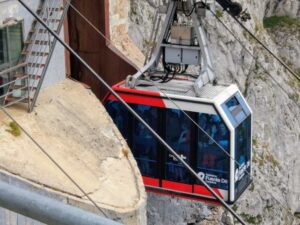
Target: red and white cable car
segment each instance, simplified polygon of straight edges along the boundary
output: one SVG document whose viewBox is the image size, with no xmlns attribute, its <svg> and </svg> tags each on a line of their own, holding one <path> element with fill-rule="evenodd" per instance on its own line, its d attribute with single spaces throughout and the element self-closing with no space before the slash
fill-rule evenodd
<svg viewBox="0 0 300 225">
<path fill-rule="evenodd" d="M 116 92 L 175 150 L 214 190 L 221 197 L 228 203 L 234 203 L 251 183 L 251 161 L 252 143 L 251 119 L 252 111 L 236 85 L 216 85 L 209 52 L 204 33 L 199 22 L 199 14 L 196 7 L 185 2 L 171 0 L 169 4 L 165 23 L 155 51 L 147 65 L 139 72 L 113 87 Z M 144 126 L 131 115 L 116 99 L 113 95 L 108 95 L 104 100 L 105 107 L 129 145 L 138 164 L 147 190 L 153 192 L 186 198 L 210 202 L 217 202 L 210 193 L 202 184 L 198 183 L 176 159 L 166 151 Z M 190 8 L 196 8 L 191 14 L 193 26 L 179 24 L 176 19 L 182 16 L 183 7 Z M 189 65 L 200 68 L 197 75 L 185 71 Z"/>
</svg>

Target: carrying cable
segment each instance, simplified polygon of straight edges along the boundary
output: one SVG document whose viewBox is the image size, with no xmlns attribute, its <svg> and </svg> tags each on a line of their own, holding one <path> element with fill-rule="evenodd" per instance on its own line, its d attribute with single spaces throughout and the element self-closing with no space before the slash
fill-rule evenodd
<svg viewBox="0 0 300 225">
<path fill-rule="evenodd" d="M 241 22 L 235 17 L 234 17 L 231 15 L 236 22 L 254 39 L 270 54 L 287 70 L 299 81 L 300 81 L 300 76 L 295 72 L 282 60 L 274 53 L 261 41 Z"/>
<path fill-rule="evenodd" d="M 239 162 L 232 157 L 219 143 L 215 141 L 215 139 L 208 134 L 203 128 L 199 126 L 199 124 L 192 119 L 185 111 L 180 108 L 177 103 L 172 100 L 169 96 L 154 83 L 154 80 L 151 80 L 153 84 L 158 90 L 162 92 L 164 96 L 165 96 L 187 117 L 191 120 L 193 124 L 195 124 L 198 128 L 200 130 L 215 144 L 216 144 L 218 148 L 222 151 L 232 160 L 234 160 L 236 165 L 241 166 Z M 79 10 L 70 3 L 70 7 L 82 17 L 96 32 L 108 42 L 112 45 L 114 45 L 110 39 L 109 39 L 97 28 L 81 13 L 80 14 Z M 269 192 L 270 193 L 272 198 L 280 205 L 289 212 L 290 216 L 294 218 L 290 211 L 276 198 Z M 287 94 L 289 94 L 280 85 L 266 70 L 262 65 L 260 62 L 261 67 L 268 73 L 268 74 L 281 89 Z M 252 54 L 243 44 L 240 40 L 236 38 L 237 40 L 246 50 L 256 61 L 257 59 Z M 233 32 L 227 27 L 228 31 L 234 36 Z M 245 173 L 249 175 L 251 178 L 251 174 L 246 170 Z M 224 23 L 221 21 L 220 21 L 220 22 Z M 226 26 L 225 23 L 224 26 Z"/>
<path fill-rule="evenodd" d="M 159 142 L 189 171 L 193 176 L 205 186 L 208 190 L 221 204 L 225 208 L 238 220 L 241 224 L 246 225 L 246 224 L 242 218 L 219 196 L 215 192 L 189 165 L 162 139 L 151 127 L 149 124 L 148 124 L 122 99 L 115 90 L 114 90 L 104 81 L 102 77 L 97 74 L 75 51 L 68 45 L 53 31 L 40 19 L 38 15 L 31 10 L 22 0 L 18 0 L 26 9 L 29 13 L 33 15 L 55 38 L 74 56 L 101 82 L 114 96 L 138 121 L 142 123 Z"/>
<path fill-rule="evenodd" d="M 290 95 L 286 90 L 271 74 L 263 65 L 258 59 L 245 45 L 234 33 L 216 14 L 216 13 L 207 6 L 206 8 L 212 13 L 212 14 L 221 24 L 235 39 L 241 46 L 259 65 L 264 71 L 274 82 L 287 96 L 291 96 Z M 296 105 L 299 109 L 300 107 L 300 106 L 296 100 L 292 98 L 290 98 Z"/>
<path fill-rule="evenodd" d="M 232 160 L 234 160 L 236 164 L 237 165 L 240 167 L 241 165 L 238 161 L 233 159 L 233 157 L 210 135 L 201 127 L 200 127 L 198 123 L 194 120 L 175 102 L 162 90 L 158 87 L 156 83 L 150 79 L 153 84 L 158 90 L 162 92 L 164 96 L 168 98 L 186 117 L 201 131 L 224 153 Z M 77 8 L 70 3 L 70 7 L 80 15 L 89 25 L 93 27 L 96 32 L 104 38 L 108 42 L 112 45 L 113 45 L 112 41 L 109 39 L 97 28 L 83 15 L 81 14 Z M 251 174 L 246 170 L 245 172 L 251 177 Z"/>
<path fill-rule="evenodd" d="M 88 193 L 84 191 L 82 187 L 69 175 L 55 159 L 38 143 L 29 133 L 24 127 L 22 127 L 20 123 L 18 123 L 16 119 L 9 113 L 7 111 L 2 105 L 0 108 L 4 113 L 6 116 L 10 118 L 13 122 L 17 124 L 17 125 L 24 133 L 40 150 L 64 175 L 82 192 L 83 196 L 86 196 L 91 203 L 107 218 L 109 217 L 106 214 L 97 204 L 89 195 Z"/>
<path fill-rule="evenodd" d="M 228 13 L 248 34 L 257 42 L 270 54 L 287 70 L 299 81 L 300 81 L 300 76 L 295 72 L 282 60 L 274 53 L 261 41 L 240 21 L 239 22 L 238 18 Z M 216 14 L 216 13 L 213 12 L 207 4 L 202 1 L 200 2 L 204 5 L 205 5 L 208 10 L 216 17 L 218 21 L 222 23 L 222 25 L 226 27 L 226 26 Z"/>
<path fill-rule="evenodd" d="M 201 131 L 215 144 L 217 145 L 217 147 L 221 149 L 230 159 L 234 160 L 233 158 L 220 144 L 212 137 L 201 127 L 200 128 L 199 124 L 195 121 L 175 102 L 162 90 L 160 89 L 154 81 L 150 79 L 150 80 L 155 87 L 160 91 L 162 92 L 162 94 L 170 100 L 186 117 Z M 89 25 L 93 27 L 96 32 L 103 37 L 107 41 L 112 45 L 113 45 L 112 41 L 109 39 L 97 28 L 83 15 L 81 14 L 77 8 L 70 3 L 70 7 L 82 17 Z M 242 166 L 238 163 L 235 159 L 235 162 L 238 166 Z M 247 174 L 251 177 L 250 173 Z"/>
</svg>

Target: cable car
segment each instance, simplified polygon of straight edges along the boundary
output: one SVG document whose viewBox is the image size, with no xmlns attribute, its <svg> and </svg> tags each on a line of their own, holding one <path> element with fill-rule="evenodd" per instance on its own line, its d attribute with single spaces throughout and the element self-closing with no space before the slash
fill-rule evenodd
<svg viewBox="0 0 300 225">
<path fill-rule="evenodd" d="M 252 111 L 236 85 L 216 85 L 208 46 L 204 32 L 199 22 L 198 13 L 193 5 L 188 5 L 189 1 L 171 1 L 169 3 L 165 22 L 155 50 L 149 62 L 136 74 L 113 86 L 114 90 L 180 155 L 217 194 L 230 204 L 234 203 L 252 182 L 251 175 L 252 134 L 251 123 Z M 113 95 L 109 94 L 104 100 L 105 107 L 128 144 L 132 151 L 142 175 L 147 191 L 190 199 L 203 201 L 214 204 L 218 202 L 205 187 L 191 176 L 179 161 L 167 152 L 164 148 L 141 123 L 134 118 L 116 99 Z M 190 14 L 194 22 L 193 26 L 189 26 L 187 21 L 180 25 L 177 20 L 179 11 L 183 8 L 182 4 L 186 4 L 186 8 L 192 7 L 196 10 Z M 187 67 L 192 66 L 199 69 L 199 73 L 187 72 Z"/>
<path fill-rule="evenodd" d="M 251 110 L 236 85 L 224 86 L 214 86 L 206 85 L 203 89 L 202 97 L 194 97 L 191 93 L 183 95 L 168 92 L 160 93 L 151 87 L 139 86 L 134 89 L 126 88 L 124 81 L 112 88 L 146 121 L 150 124 L 183 159 L 188 162 L 222 198 L 229 203 L 234 203 L 251 182 Z M 149 191 L 199 200 L 213 200 L 212 195 L 187 172 L 173 156 L 168 154 L 164 149 L 142 124 L 132 117 L 113 96 L 109 95 L 105 101 L 105 106 L 110 115 L 131 148 L 140 170 L 146 187 Z M 180 109 L 184 110 L 203 130 L 199 129 L 184 114 Z M 218 147 L 214 140 L 223 148 Z"/>
</svg>

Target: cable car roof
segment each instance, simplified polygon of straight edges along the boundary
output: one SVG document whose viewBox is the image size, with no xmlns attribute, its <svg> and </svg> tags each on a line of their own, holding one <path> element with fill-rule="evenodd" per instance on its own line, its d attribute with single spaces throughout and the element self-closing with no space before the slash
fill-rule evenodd
<svg viewBox="0 0 300 225">
<path fill-rule="evenodd" d="M 222 93 L 227 92 L 229 88 L 236 85 L 217 85 L 207 84 L 199 90 L 197 95 L 194 88 L 194 80 L 185 80 L 173 79 L 166 83 L 162 83 L 151 81 L 140 81 L 140 83 L 133 88 L 136 90 L 154 92 L 160 93 L 162 97 L 166 94 L 171 95 L 177 95 L 183 97 L 191 97 L 212 100 Z M 128 88 L 123 81 L 121 84 L 117 85 L 117 87 L 124 88 Z"/>
</svg>

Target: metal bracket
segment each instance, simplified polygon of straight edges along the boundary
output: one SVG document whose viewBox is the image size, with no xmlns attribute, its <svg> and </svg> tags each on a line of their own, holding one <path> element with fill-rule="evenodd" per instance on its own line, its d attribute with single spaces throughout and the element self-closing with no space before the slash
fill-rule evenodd
<svg viewBox="0 0 300 225">
<path fill-rule="evenodd" d="M 135 74 L 129 76 L 126 80 L 125 84 L 127 87 L 134 88 L 139 83 L 138 80 L 142 81 L 144 78 L 143 74 L 153 71 L 157 71 L 162 55 L 166 53 L 169 61 L 172 62 L 184 65 L 199 65 L 200 69 L 199 73 L 193 76 L 198 76 L 194 85 L 196 93 L 206 84 L 215 80 L 210 52 L 205 33 L 202 27 L 197 9 L 197 3 L 193 0 L 180 1 L 176 0 L 169 0 L 166 17 L 155 49 L 148 63 L 139 71 Z M 193 31 L 192 34 L 183 34 L 182 30 L 177 33 L 178 34 L 173 36 L 178 39 L 178 43 L 174 44 L 166 43 L 172 28 L 174 29 L 175 14 L 183 2 L 191 12 L 189 16 L 191 18 Z M 188 39 L 189 35 L 193 36 L 197 44 L 188 45 Z M 181 35 L 187 38 L 181 41 Z"/>
</svg>

